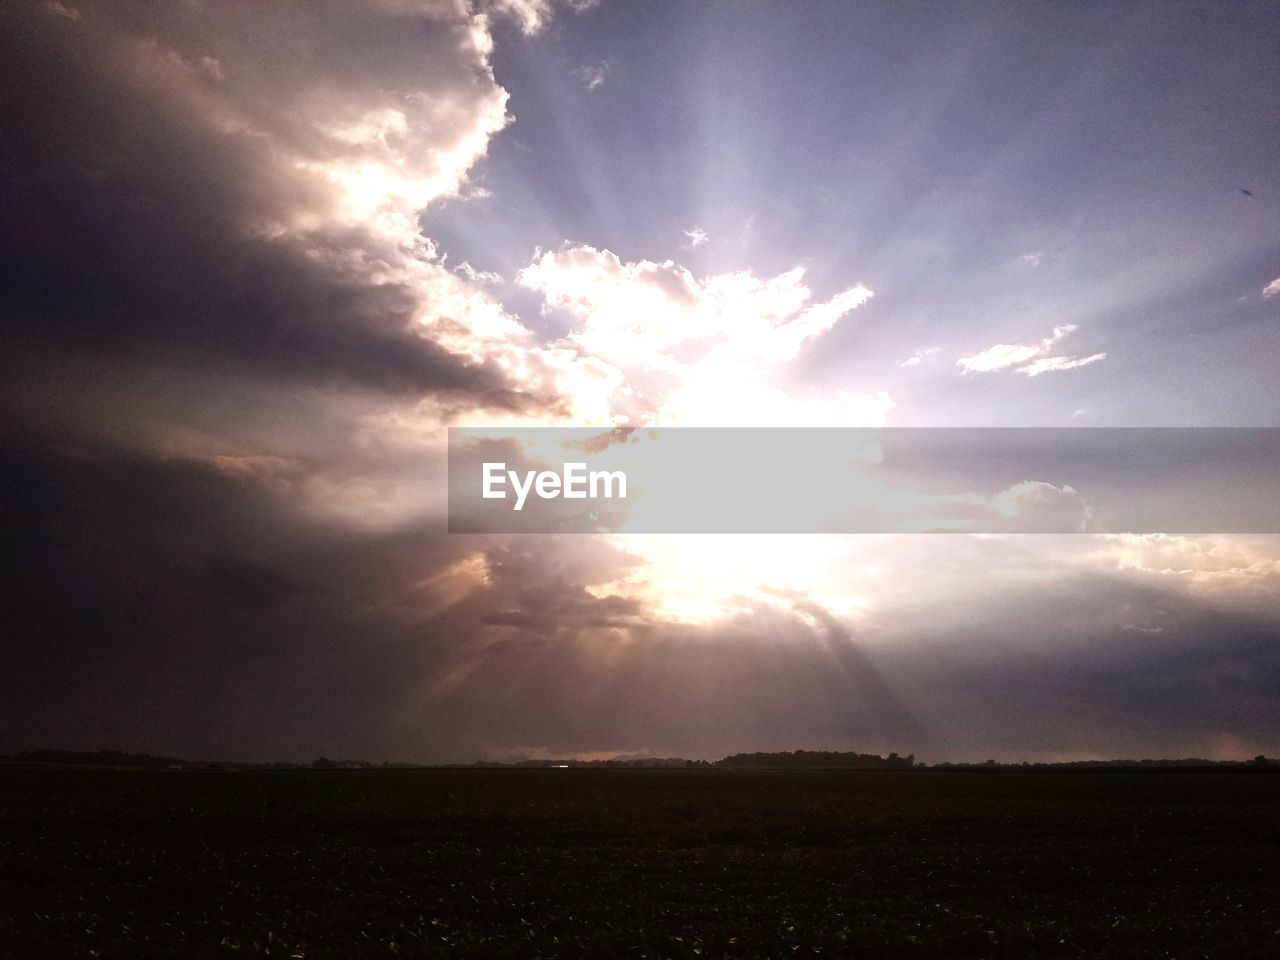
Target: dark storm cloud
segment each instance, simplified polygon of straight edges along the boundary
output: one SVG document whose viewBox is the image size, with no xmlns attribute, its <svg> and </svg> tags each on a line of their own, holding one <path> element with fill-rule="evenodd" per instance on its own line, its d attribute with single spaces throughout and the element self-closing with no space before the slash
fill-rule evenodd
<svg viewBox="0 0 1280 960">
<path fill-rule="evenodd" d="M 384 605 L 387 595 L 408 594 L 412 583 L 449 562 L 457 550 L 431 529 L 412 529 L 386 536 L 350 535 L 309 519 L 288 492 L 193 461 L 163 460 L 86 447 L 60 452 L 22 447 L 10 439 L 0 457 L 0 495 L 9 506 L 0 569 L 6 600 L 0 607 L 0 674 L 7 680 L 0 712 L 1 752 L 37 742 L 87 746 L 127 742 L 160 752 L 169 747 L 194 755 L 307 756 L 312 749 L 361 754 L 431 750 L 436 744 L 389 740 L 388 729 L 440 654 L 435 629 Z"/>
<path fill-rule="evenodd" d="M 643 602 L 635 598 L 613 595 L 595 596 L 585 586 L 612 572 L 620 573 L 630 566 L 628 558 L 607 547 L 585 543 L 580 549 L 550 538 L 537 538 L 529 545 L 513 542 L 490 545 L 484 555 L 490 581 L 488 602 L 497 608 L 479 615 L 481 625 L 512 628 L 507 636 L 535 642 L 554 637 L 568 638 L 619 631 L 625 634 L 648 629 L 656 624 Z"/>
<path fill-rule="evenodd" d="M 427 326 L 466 333 L 469 291 L 439 265 L 416 223 L 421 206 L 456 189 L 505 118 L 505 96 L 486 66 L 488 33 L 463 5 L 445 2 L 206 5 L 118 2 L 88 4 L 7 3 L 0 12 L 0 259 L 5 413 L 0 419 L 0 485 L 9 518 L 0 555 L 4 750 L 37 743 L 111 744 L 219 755 L 420 754 L 442 748 L 390 732 L 442 652 L 428 612 L 450 602 L 423 591 L 460 553 L 416 507 L 378 513 L 399 489 L 416 493 L 432 483 L 432 454 L 379 423 L 417 425 L 414 402 L 429 395 L 444 411 L 541 406 L 487 361 L 440 346 Z"/>
<path fill-rule="evenodd" d="M 215 589 L 241 605 L 253 608 L 270 608 L 278 606 L 303 592 L 304 587 L 289 578 L 250 560 L 219 556 L 212 556 L 207 559 L 211 583 Z"/>
<path fill-rule="evenodd" d="M 484 625 L 513 627 L 539 635 L 554 631 L 588 628 L 621 628 L 629 630 L 644 629 L 647 625 L 644 605 L 635 599 L 612 596 L 596 598 L 579 585 L 557 603 L 541 591 L 527 590 L 523 599 L 527 609 L 504 610 L 483 615 L 479 621 Z"/>
<path fill-rule="evenodd" d="M 450 352 L 413 328 L 425 294 L 402 281 L 376 279 L 387 241 L 329 217 L 334 199 L 322 176 L 299 176 L 298 165 L 362 157 L 360 148 L 326 139 L 305 112 L 335 124 L 356 119 L 391 96 L 444 83 L 451 66 L 460 74 L 436 92 L 464 115 L 472 103 L 468 65 L 456 33 L 465 26 L 457 14 L 434 34 L 414 19 L 347 15 L 322 6 L 308 17 L 287 4 L 255 18 L 242 9 L 213 21 L 189 7 L 123 3 L 88 5 L 75 19 L 54 15 L 42 3 L 5 5 L 0 54 L 6 78 L 0 98 L 0 206 L 2 210 L 0 320 L 11 348 L 22 344 L 37 354 L 91 354 L 110 359 L 150 352 L 200 359 L 201 364 L 242 363 L 296 378 L 349 381 L 399 393 L 461 393 L 484 405 L 509 406 L 519 400 L 497 370 Z M 389 38 L 406 30 L 418 34 L 419 52 Z M 291 57 L 272 59 L 272 44 L 305 48 Z M 452 146 L 448 128 L 435 142 L 418 144 L 423 151 Z M 307 229 L 277 226 L 311 214 Z M 458 118 L 452 136 L 464 136 L 465 117 Z M 365 59 L 372 45 L 382 51 L 379 60 Z"/>
</svg>

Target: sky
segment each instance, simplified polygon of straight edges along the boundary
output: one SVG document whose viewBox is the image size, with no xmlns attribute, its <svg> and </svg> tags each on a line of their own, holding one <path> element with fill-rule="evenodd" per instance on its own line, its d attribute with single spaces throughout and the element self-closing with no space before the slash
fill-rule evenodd
<svg viewBox="0 0 1280 960">
<path fill-rule="evenodd" d="M 628 426 L 1280 426 L 1280 65 L 1275 4 L 990 4 L 393 0 L 221 4 L 20 0 L 0 10 L 0 490 L 5 506 L 0 577 L 0 749 L 114 748 L 193 757 L 437 761 L 652 754 L 712 758 L 739 751 L 806 748 L 911 753 L 924 760 L 1242 757 L 1280 752 L 1280 537 L 1232 535 L 569 536 L 448 534 L 445 461 L 447 427 Z"/>
</svg>

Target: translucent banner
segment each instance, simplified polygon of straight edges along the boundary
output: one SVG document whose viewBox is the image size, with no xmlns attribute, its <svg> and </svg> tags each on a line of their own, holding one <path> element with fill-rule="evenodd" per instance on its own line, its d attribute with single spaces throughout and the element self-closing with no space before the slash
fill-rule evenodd
<svg viewBox="0 0 1280 960">
<path fill-rule="evenodd" d="M 451 428 L 449 432 L 449 531 L 459 533 L 1152 533 L 1280 533 L 1280 428 Z"/>
</svg>

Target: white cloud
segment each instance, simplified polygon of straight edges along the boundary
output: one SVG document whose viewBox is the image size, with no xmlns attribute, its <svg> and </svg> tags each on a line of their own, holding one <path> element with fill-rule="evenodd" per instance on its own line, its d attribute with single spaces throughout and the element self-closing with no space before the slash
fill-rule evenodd
<svg viewBox="0 0 1280 960">
<path fill-rule="evenodd" d="M 1058 486 L 1044 481 L 1025 480 L 1014 484 L 993 496 L 969 494 L 943 495 L 925 499 L 920 508 L 920 529 L 971 530 L 1009 532 L 1040 532 L 1049 529 L 1086 533 L 1093 525 L 1093 517 L 1088 504 L 1079 492 L 1069 485 Z"/>
<path fill-rule="evenodd" d="M 1042 252 L 1028 252 L 1020 255 L 1014 259 L 1013 264 L 1016 268 L 1025 269 L 1034 269 L 1039 267 L 1043 258 Z"/>
<path fill-rule="evenodd" d="M 585 64 L 577 68 L 574 73 L 583 83 L 588 91 L 594 90 L 602 85 L 605 81 L 608 69 L 608 64 L 603 62 L 592 64 Z"/>
<path fill-rule="evenodd" d="M 961 358 L 956 362 L 967 372 L 993 372 L 1015 367 L 1047 352 L 1057 343 L 1072 333 L 1078 327 L 1070 324 L 1054 327 L 1051 336 L 1035 344 L 997 344 L 976 354 Z"/>
<path fill-rule="evenodd" d="M 1033 377 L 1043 373 L 1070 370 L 1096 363 L 1106 358 L 1107 354 L 1103 352 L 1083 357 L 1058 355 L 1047 356 L 1057 344 L 1072 334 L 1078 327 L 1072 323 L 1053 327 L 1052 335 L 1034 344 L 997 344 L 981 352 L 958 359 L 957 364 L 966 374 L 1004 371 L 1012 368 L 1029 377 Z"/>
<path fill-rule="evenodd" d="M 1269 283 L 1263 288 L 1262 295 L 1266 300 L 1280 295 L 1280 276 Z"/>
<path fill-rule="evenodd" d="M 710 240 L 709 235 L 699 227 L 695 226 L 690 229 L 683 231 L 684 235 L 689 241 L 687 245 L 689 249 L 696 249 Z"/>
<path fill-rule="evenodd" d="M 540 31 L 551 18 L 552 10 L 551 0 L 494 0 L 490 9 L 497 15 L 514 21 L 525 35 L 531 35 Z"/>
<path fill-rule="evenodd" d="M 572 339 L 592 354 L 632 364 L 641 363 L 664 369 L 679 367 L 698 344 L 715 351 L 718 355 L 773 363 L 791 360 L 804 342 L 832 327 L 844 314 L 866 302 L 873 293 L 859 284 L 822 303 L 812 304 L 801 267 L 762 281 L 746 271 L 698 279 L 686 268 L 670 260 L 659 263 L 650 261 L 622 262 L 614 253 L 584 245 L 567 245 L 556 251 L 542 253 L 516 277 L 522 285 L 542 292 L 551 306 L 566 310 L 582 322 Z"/>
<path fill-rule="evenodd" d="M 899 366 L 905 368 L 919 366 L 927 360 L 939 353 L 941 348 L 937 347 L 931 347 L 924 350 L 917 351 L 910 357 L 900 362 Z"/>
<path fill-rule="evenodd" d="M 813 303 L 800 268 L 763 280 L 746 271 L 699 278 L 673 260 L 624 262 L 611 252 L 584 245 L 566 245 L 556 251 L 541 253 L 517 276 L 517 282 L 542 293 L 549 307 L 567 312 L 575 326 L 560 346 L 618 369 L 625 376 L 628 392 L 615 398 L 615 414 L 639 422 L 770 425 L 873 424 L 881 422 L 891 403 L 886 395 L 839 395 L 818 400 L 794 396 L 772 381 L 805 343 L 833 327 L 841 318 L 873 296 L 869 289 L 858 284 L 821 303 Z"/>
<path fill-rule="evenodd" d="M 1107 537 L 1099 558 L 1108 560 L 1120 569 L 1180 581 L 1199 588 L 1249 589 L 1258 600 L 1267 594 L 1275 597 L 1280 591 L 1280 554 L 1274 537 L 1240 537 L 1209 535 L 1116 534 Z"/>
<path fill-rule="evenodd" d="M 1031 363 L 1019 368 L 1019 372 L 1031 377 L 1048 372 L 1057 372 L 1080 368 L 1104 360 L 1107 356 L 1106 352 L 1100 352 L 1088 356 L 1080 357 L 1054 356 L 1037 359 Z"/>
<path fill-rule="evenodd" d="M 454 269 L 456 273 L 474 283 L 491 285 L 503 283 L 503 277 L 495 271 L 478 271 L 468 262 L 464 262 Z"/>
<path fill-rule="evenodd" d="M 555 3 L 551 0 L 489 0 L 488 9 L 496 16 L 513 21 L 525 35 L 532 35 L 541 31 L 553 18 Z M 564 0 L 562 5 L 574 12 L 582 12 L 597 5 L 598 0 Z"/>
</svg>

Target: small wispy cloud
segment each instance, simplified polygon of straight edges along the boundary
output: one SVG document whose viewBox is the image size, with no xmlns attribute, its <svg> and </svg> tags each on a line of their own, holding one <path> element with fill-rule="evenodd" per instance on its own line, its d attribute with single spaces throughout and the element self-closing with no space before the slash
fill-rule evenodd
<svg viewBox="0 0 1280 960">
<path fill-rule="evenodd" d="M 492 13 L 515 23 L 527 37 L 540 33 L 554 18 L 556 5 L 563 6 L 575 13 L 582 13 L 598 5 L 599 0 L 560 0 L 559 5 L 553 0 L 491 0 L 490 7 Z"/>
<path fill-rule="evenodd" d="M 454 269 L 457 274 L 474 283 L 485 284 L 499 284 L 503 282 L 503 277 L 498 273 L 491 271 L 478 271 L 468 262 L 464 262 Z"/>
<path fill-rule="evenodd" d="M 940 352 L 941 348 L 937 346 L 917 351 L 910 357 L 900 362 L 899 366 L 905 368 L 918 366 L 922 364 L 927 360 Z"/>
<path fill-rule="evenodd" d="M 1280 296 L 1280 276 L 1268 283 L 1263 289 L 1262 293 L 1263 299 L 1269 299 Z"/>
<path fill-rule="evenodd" d="M 1019 368 L 1018 372 L 1031 376 L 1035 376 L 1043 373 L 1064 371 L 1087 366 L 1105 359 L 1107 355 L 1104 351 L 1087 356 L 1077 357 L 1056 356 L 1038 359 L 1027 365 Z"/>
<path fill-rule="evenodd" d="M 551 0 L 495 0 L 492 6 L 493 12 L 516 23 L 524 34 L 531 36 L 541 31 L 549 21 L 552 13 Z"/>
<path fill-rule="evenodd" d="M 682 232 L 688 241 L 687 245 L 689 249 L 695 249 L 709 242 L 710 237 L 704 230 L 699 227 L 695 226 Z"/>
<path fill-rule="evenodd" d="M 1013 261 L 1013 265 L 1015 268 L 1028 270 L 1038 268 L 1041 264 L 1043 257 L 1043 252 L 1027 252 L 1016 257 Z"/>
<path fill-rule="evenodd" d="M 608 70 L 608 64 L 602 61 L 597 63 L 580 65 L 574 72 L 575 76 L 582 81 L 588 91 L 594 90 L 602 85 L 605 81 Z"/>
<path fill-rule="evenodd" d="M 1030 377 L 1049 372 L 1059 372 L 1083 367 L 1104 360 L 1107 355 L 1104 351 L 1087 356 L 1049 355 L 1059 343 L 1079 328 L 1073 324 L 1065 324 L 1054 327 L 1051 335 L 1037 343 L 1029 344 L 997 344 L 983 351 L 957 360 L 957 364 L 965 374 L 972 373 L 998 372 L 1011 369 Z"/>
</svg>

